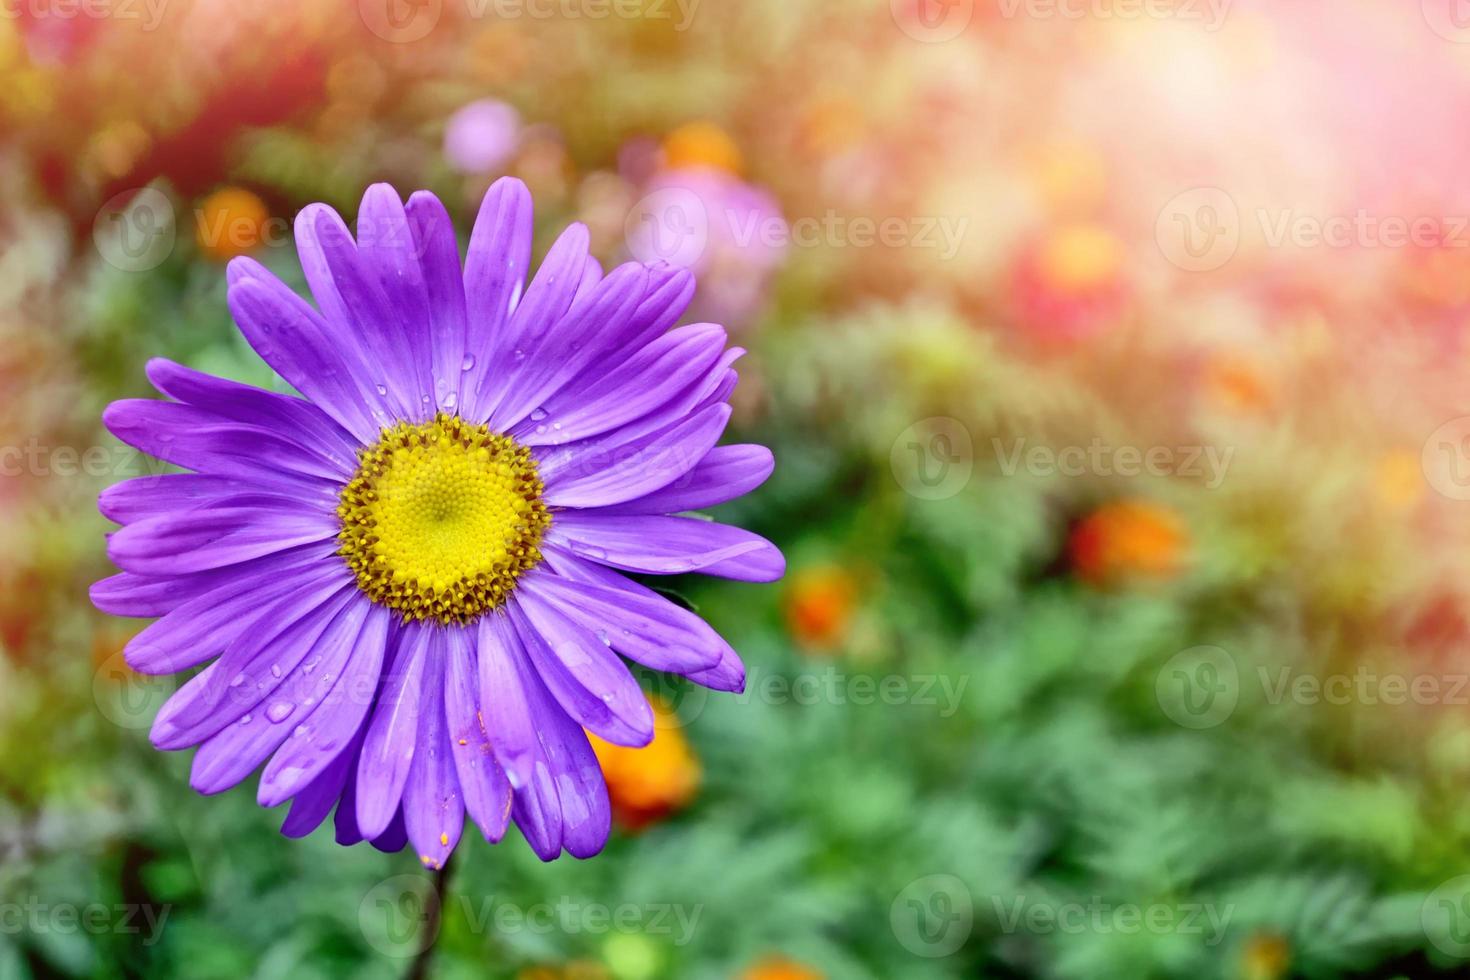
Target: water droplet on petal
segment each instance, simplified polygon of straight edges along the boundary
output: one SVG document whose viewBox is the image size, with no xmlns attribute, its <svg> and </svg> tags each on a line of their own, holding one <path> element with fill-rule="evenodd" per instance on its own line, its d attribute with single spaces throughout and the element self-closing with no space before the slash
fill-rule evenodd
<svg viewBox="0 0 1470 980">
<path fill-rule="evenodd" d="M 270 669 L 271 676 L 279 679 L 282 675 L 282 670 L 279 664 L 273 664 Z"/>
<path fill-rule="evenodd" d="M 538 407 L 531 412 L 530 417 L 532 421 L 540 421 L 545 419 L 548 414 L 544 408 Z"/>
<path fill-rule="evenodd" d="M 471 354 L 466 354 L 462 362 L 461 367 L 462 371 L 468 372 L 474 368 L 476 362 L 475 357 Z"/>
<path fill-rule="evenodd" d="M 285 701 L 278 701 L 271 704 L 266 711 L 266 716 L 269 721 L 273 723 L 279 723 L 283 721 L 291 714 L 295 707 L 293 703 Z"/>
</svg>

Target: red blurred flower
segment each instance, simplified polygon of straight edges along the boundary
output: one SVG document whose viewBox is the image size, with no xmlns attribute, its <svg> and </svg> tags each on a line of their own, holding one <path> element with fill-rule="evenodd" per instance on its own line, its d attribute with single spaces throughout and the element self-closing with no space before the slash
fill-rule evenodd
<svg viewBox="0 0 1470 980">
<path fill-rule="evenodd" d="M 1128 294 L 1124 273 L 1125 250 L 1116 236 L 1101 226 L 1086 222 L 1059 226 L 1023 252 L 1015 271 L 1014 294 L 1019 319 L 1034 335 L 1051 340 L 1070 340 L 1085 337 L 1107 328 L 1121 318 Z"/>
<path fill-rule="evenodd" d="M 1137 579 L 1166 580 L 1174 577 L 1184 568 L 1191 543 L 1186 527 L 1175 511 L 1163 505 L 1143 500 L 1123 500 L 1105 504 L 1089 515 L 1073 530 L 1069 544 L 1071 562 L 1078 576 L 1094 585 L 1107 586 Z"/>
</svg>

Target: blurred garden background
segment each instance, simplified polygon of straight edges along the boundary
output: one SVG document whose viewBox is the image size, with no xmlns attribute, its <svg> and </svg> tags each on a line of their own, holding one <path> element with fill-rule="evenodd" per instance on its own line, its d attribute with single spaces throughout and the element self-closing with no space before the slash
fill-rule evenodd
<svg viewBox="0 0 1470 980">
<path fill-rule="evenodd" d="M 264 0 L 2 0 L 0 21 L 0 977 L 491 977 L 524 980 L 1283 977 L 1464 975 L 1470 956 L 1470 554 L 1470 24 L 1456 0 Z M 95 612 L 86 588 L 109 573 L 97 491 L 155 468 L 104 433 L 98 415 L 111 399 L 149 395 L 142 364 L 157 354 L 242 381 L 279 386 L 228 320 L 223 263 L 248 253 L 300 288 L 290 220 L 313 200 L 351 213 L 369 182 L 439 193 L 465 235 L 486 186 L 509 173 L 533 188 L 540 249 L 570 220 L 588 223 L 597 257 L 690 264 L 701 288 L 689 318 L 724 322 L 744 348 L 734 428 L 777 454 L 772 481 L 722 514 L 781 545 L 791 569 L 775 587 L 677 578 L 656 583 L 706 616 L 747 660 L 747 692 L 722 695 L 648 676 L 662 729 L 650 748 L 602 752 L 619 824 L 601 857 L 542 865 L 513 832 L 496 848 L 469 834 L 439 883 L 412 856 L 279 836 L 282 813 L 257 809 L 252 781 L 210 800 L 187 788 L 188 755 L 156 753 L 146 738 L 153 712 L 179 681 L 131 674 L 120 650 L 137 625 Z"/>
</svg>

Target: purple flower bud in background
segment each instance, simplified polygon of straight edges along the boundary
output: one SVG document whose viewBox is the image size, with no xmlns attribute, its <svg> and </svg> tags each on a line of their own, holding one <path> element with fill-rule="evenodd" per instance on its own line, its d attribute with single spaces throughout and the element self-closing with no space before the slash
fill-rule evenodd
<svg viewBox="0 0 1470 980">
<path fill-rule="evenodd" d="M 450 116 L 447 122 L 444 141 L 444 156 L 451 167 L 464 174 L 485 174 L 497 170 L 515 153 L 520 143 L 521 123 L 519 113 L 511 106 L 495 99 L 484 99 L 467 104 Z"/>
</svg>

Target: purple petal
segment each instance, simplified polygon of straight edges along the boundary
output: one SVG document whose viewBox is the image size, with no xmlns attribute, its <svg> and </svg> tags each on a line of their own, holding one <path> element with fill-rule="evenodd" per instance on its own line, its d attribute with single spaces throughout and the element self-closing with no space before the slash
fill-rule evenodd
<svg viewBox="0 0 1470 980">
<path fill-rule="evenodd" d="M 384 307 L 366 306 L 360 313 L 366 319 L 374 308 L 391 318 L 380 327 L 389 349 L 406 351 L 410 357 L 406 363 L 396 366 L 396 372 L 408 378 L 410 391 L 419 397 L 411 406 L 411 412 L 423 414 L 422 396 L 437 397 L 433 374 L 435 365 L 427 290 L 414 236 L 405 208 L 396 191 L 389 184 L 379 183 L 367 188 L 360 206 L 357 221 L 357 248 L 362 267 L 378 287 L 364 296 L 372 303 L 386 301 Z"/>
<path fill-rule="evenodd" d="M 452 411 L 460 398 L 461 376 L 464 372 L 467 326 L 463 274 L 453 224 L 442 203 L 431 193 L 420 191 L 409 197 L 406 212 L 423 273 L 429 315 L 436 398 L 441 408 Z"/>
<path fill-rule="evenodd" d="M 539 679 L 525 658 L 521 640 L 505 613 L 495 613 L 481 618 L 477 645 L 480 673 L 480 703 L 485 729 L 491 734 L 495 752 L 513 788 L 513 815 L 534 852 L 545 862 L 560 856 L 563 838 L 562 812 L 555 775 L 547 764 L 541 733 L 551 722 L 541 709 L 543 698 Z"/>
<path fill-rule="evenodd" d="M 281 832 L 284 836 L 296 838 L 307 836 L 321 824 L 341 796 L 350 772 L 355 768 L 357 757 L 357 746 L 355 742 L 352 746 L 338 754 L 319 775 L 300 791 L 292 800 L 291 808 L 281 828 Z"/>
<path fill-rule="evenodd" d="M 381 852 L 391 854 L 397 853 L 405 847 L 408 841 L 403 810 L 401 806 L 389 822 L 388 826 L 379 834 L 370 840 L 373 847 Z"/>
<path fill-rule="evenodd" d="M 262 611 L 255 628 L 237 635 L 217 661 L 173 695 L 160 710 L 149 734 L 156 748 L 171 750 L 195 745 L 256 710 L 269 710 L 269 702 L 284 678 L 310 655 L 320 636 L 342 608 L 358 598 L 348 589 L 323 597 L 317 592 L 288 595 Z M 207 678 L 203 684 L 194 685 L 201 678 Z"/>
<path fill-rule="evenodd" d="M 203 571 L 235 564 L 296 547 L 335 538 L 338 531 L 333 517 L 322 512 L 277 510 L 254 507 L 201 508 L 135 522 L 110 535 L 107 555 L 122 569 L 145 575 L 164 575 Z"/>
<path fill-rule="evenodd" d="M 362 352 L 363 361 L 353 369 L 362 372 L 358 382 L 386 392 L 385 400 L 395 418 L 417 421 L 425 416 L 416 357 L 417 346 L 410 340 L 410 325 L 404 321 L 405 312 L 394 309 L 340 216 L 324 204 L 311 204 L 298 213 L 295 225 L 296 241 L 304 273 L 327 322 L 337 331 L 340 341 Z"/>
<path fill-rule="evenodd" d="M 429 650 L 430 626 L 414 624 L 397 631 L 398 655 L 386 678 L 382 693 L 366 732 L 358 769 L 357 792 L 357 823 L 364 836 L 372 838 L 384 832 L 398 809 L 415 754 L 423 699 L 421 695 Z"/>
<path fill-rule="evenodd" d="M 624 364 L 612 377 L 600 379 L 592 388 L 565 388 L 545 405 L 546 417 L 536 423 L 523 422 L 513 434 L 521 443 L 534 446 L 576 441 L 604 433 L 637 419 L 676 399 L 711 368 L 725 345 L 724 329 L 707 323 L 680 328 L 659 338 Z"/>
<path fill-rule="evenodd" d="M 548 544 L 543 549 L 549 565 L 562 577 L 577 583 L 597 586 L 626 596 L 631 608 L 637 608 L 637 603 L 653 601 L 668 602 L 665 598 L 646 586 L 628 579 L 620 572 L 576 557 Z M 619 650 L 627 656 L 652 668 L 683 675 L 695 682 L 715 690 L 741 692 L 745 685 L 745 668 L 738 655 L 718 634 L 709 630 L 720 645 L 719 661 L 711 667 L 686 671 L 672 662 L 667 665 L 656 665 L 643 659 L 638 651 Z M 711 629 L 700 619 L 700 624 L 706 629 Z"/>
<path fill-rule="evenodd" d="M 146 366 L 147 376 L 160 392 L 176 400 L 216 414 L 227 420 L 268 429 L 286 436 L 332 463 L 343 477 L 350 475 L 355 468 L 358 443 L 349 432 L 310 402 L 195 371 L 163 358 L 152 358 Z"/>
<path fill-rule="evenodd" d="M 585 225 L 573 224 L 568 227 L 551 247 L 517 307 L 491 348 L 489 370 L 481 378 L 476 404 L 492 419 L 496 416 L 498 405 L 538 366 L 529 359 L 546 356 L 541 350 L 542 336 L 565 315 L 571 304 L 587 260 L 588 234 Z"/>
<path fill-rule="evenodd" d="M 556 516 L 547 532 L 548 541 L 593 561 L 627 571 L 661 574 L 697 572 L 745 581 L 760 582 L 776 581 L 784 574 L 785 561 L 779 550 L 766 539 L 740 528 L 696 519 L 664 516 L 606 516 L 594 513 L 565 512 Z"/>
<path fill-rule="evenodd" d="M 120 440 L 150 455 L 190 470 L 286 488 L 290 492 L 329 493 L 340 481 L 340 474 L 335 464 L 272 430 L 230 422 L 215 414 L 190 406 L 171 402 L 131 399 L 114 402 L 102 413 L 105 426 Z"/>
<path fill-rule="evenodd" d="M 479 391 L 504 334 L 512 310 L 521 295 L 530 261 L 533 211 L 530 193 L 521 181 L 503 177 L 493 184 L 483 200 L 468 246 L 463 276 L 468 328 L 466 348 L 472 367 L 462 375 L 462 412 L 474 421 L 485 418 L 488 412 L 479 402 Z"/>
<path fill-rule="evenodd" d="M 716 404 L 666 429 L 610 451 L 597 451 L 587 447 L 567 451 L 565 456 L 551 458 L 541 472 L 546 486 L 545 501 L 551 506 L 580 508 L 605 506 L 633 500 L 673 483 L 696 466 L 710 451 L 723 433 L 732 412 L 728 405 Z"/>
<path fill-rule="evenodd" d="M 765 446 L 744 444 L 715 447 L 690 471 L 666 486 L 640 498 L 602 510 L 606 514 L 671 514 L 700 510 L 718 505 L 742 496 L 763 484 L 774 469 L 774 456 Z"/>
<path fill-rule="evenodd" d="M 322 511 L 334 511 L 336 504 L 331 494 L 303 496 L 278 485 L 262 485 L 231 478 L 189 473 L 173 473 L 127 479 L 101 491 L 98 502 L 100 512 L 115 523 L 124 524 L 204 506 L 217 506 L 225 500 L 253 499 L 271 507 L 267 501 Z"/>
<path fill-rule="evenodd" d="M 446 631 L 445 703 L 450 745 L 466 809 L 487 840 L 494 843 L 502 839 L 509 820 L 512 801 L 510 784 L 495 755 L 479 706 L 478 658 L 470 639 L 479 633 L 468 628 Z"/>
<path fill-rule="evenodd" d="M 203 574 L 220 577 L 217 587 L 184 602 L 137 634 L 125 647 L 125 660 L 129 667 L 142 674 L 168 674 L 187 669 L 223 652 L 243 631 L 252 627 L 270 604 L 290 594 L 309 599 L 326 596 L 352 582 L 347 568 L 316 549 L 308 548 L 272 556 L 233 569 Z"/>
<path fill-rule="evenodd" d="M 654 593 L 643 595 L 547 573 L 537 568 L 523 579 L 519 587 L 543 600 L 577 625 L 606 637 L 614 649 L 649 668 L 686 674 L 717 665 L 727 644 L 699 617 Z M 578 560 L 554 551 L 547 558 L 559 572 L 566 563 Z"/>
<path fill-rule="evenodd" d="M 630 329 L 631 317 L 643 295 L 648 276 L 643 267 L 627 263 L 612 272 L 555 322 L 528 326 L 522 337 L 523 357 L 513 359 L 514 375 L 508 379 L 506 397 L 494 406 L 489 425 L 497 431 L 507 431 L 526 418 L 609 347 L 620 343 Z"/>
<path fill-rule="evenodd" d="M 232 280 L 227 297 L 233 317 L 248 342 L 278 374 L 363 443 L 373 443 L 390 419 L 385 398 L 379 395 L 366 376 L 365 366 L 351 337 L 333 327 L 297 295 L 252 259 L 236 258 L 228 268 Z"/>
<path fill-rule="evenodd" d="M 654 713 L 636 680 L 611 648 L 592 631 L 576 625 L 533 591 L 519 588 L 508 610 L 541 680 L 570 717 L 611 743 L 639 747 L 648 744 L 654 733 Z"/>
<path fill-rule="evenodd" d="M 305 784 L 314 779 L 362 735 L 363 724 L 378 688 L 387 645 L 391 614 L 386 608 L 359 599 L 319 642 L 320 660 L 309 672 L 304 664 L 292 689 L 308 710 L 292 730 L 292 736 L 271 759 L 261 777 L 256 800 L 263 806 L 272 807 L 301 791 Z M 315 707 L 304 703 L 315 698 Z"/>
<path fill-rule="evenodd" d="M 441 868 L 458 842 L 463 830 L 465 810 L 455 769 L 454 754 L 450 745 L 445 714 L 444 683 L 448 645 L 441 630 L 432 630 L 422 688 L 422 702 L 414 759 L 403 792 L 403 809 L 407 835 L 422 863 L 430 868 Z"/>
</svg>

